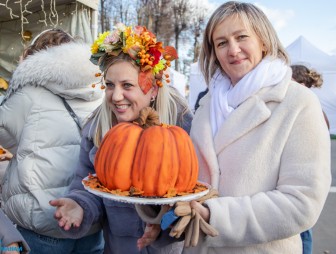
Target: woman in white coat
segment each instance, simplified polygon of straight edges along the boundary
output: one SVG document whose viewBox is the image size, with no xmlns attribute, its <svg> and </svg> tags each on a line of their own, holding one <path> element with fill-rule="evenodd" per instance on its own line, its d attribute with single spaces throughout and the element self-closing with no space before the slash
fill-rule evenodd
<svg viewBox="0 0 336 254">
<path fill-rule="evenodd" d="M 0 144 L 14 155 L 7 168 L 3 182 L 2 196 L 4 213 L 16 224 L 18 229 L 28 243 L 33 253 L 103 253 L 103 243 L 100 225 L 84 238 L 77 240 L 65 239 L 53 217 L 54 209 L 49 206 L 48 201 L 65 195 L 73 178 L 79 155 L 81 136 L 79 126 L 101 103 L 103 91 L 90 87 L 96 80 L 95 74 L 100 70 L 90 62 L 90 47 L 75 41 L 70 35 L 59 29 L 52 29 L 42 32 L 25 51 L 23 55 L 23 60 L 14 72 L 7 93 L 0 107 Z M 68 111 L 69 105 L 77 116 L 78 125 Z"/>
<path fill-rule="evenodd" d="M 199 180 L 207 182 L 219 191 L 220 197 L 207 200 L 203 206 L 193 200 L 192 205 L 220 234 L 215 237 L 207 236 L 200 241 L 196 247 L 184 249 L 185 253 L 246 253 L 250 254 L 271 253 L 289 253 L 302 254 L 302 244 L 300 233 L 310 228 L 316 223 L 325 202 L 331 182 L 330 161 L 330 139 L 318 99 L 310 90 L 298 85 L 292 85 L 291 74 L 288 57 L 271 24 L 262 11 L 252 4 L 236 2 L 226 2 L 213 13 L 206 27 L 200 61 L 202 70 L 209 87 L 209 92 L 201 101 L 192 123 L 191 135 L 198 155 L 200 168 Z"/>
</svg>

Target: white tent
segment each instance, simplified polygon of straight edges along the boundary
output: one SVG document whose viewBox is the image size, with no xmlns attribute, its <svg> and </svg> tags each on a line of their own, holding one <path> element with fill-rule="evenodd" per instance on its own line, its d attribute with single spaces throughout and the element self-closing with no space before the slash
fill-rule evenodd
<svg viewBox="0 0 336 254">
<path fill-rule="evenodd" d="M 292 64 L 303 64 L 310 68 L 314 68 L 316 70 L 320 72 L 336 72 L 336 58 L 326 53 L 319 49 L 302 36 L 300 36 L 286 48 L 287 51 L 290 56 Z"/>
<path fill-rule="evenodd" d="M 198 62 L 191 64 L 190 68 L 189 87 L 189 95 L 188 99 L 189 101 L 189 105 L 190 109 L 194 109 L 197 98 L 200 92 L 204 91 L 206 88 L 207 87 L 203 75 L 199 69 L 199 67 Z"/>
<path fill-rule="evenodd" d="M 287 51 L 290 56 L 292 64 L 301 64 L 314 69 L 322 74 L 324 82 L 321 88 L 317 88 L 313 90 L 319 98 L 323 109 L 327 116 L 329 120 L 330 124 L 330 134 L 336 134 L 336 59 L 316 47 L 312 44 L 306 39 L 302 36 L 300 36 L 292 43 L 286 48 Z"/>
<path fill-rule="evenodd" d="M 86 42 L 91 44 L 97 33 L 98 26 L 97 25 L 98 15 L 97 11 L 98 7 L 98 0 L 40 0 L 28 1 L 18 0 L 16 1 L 1 1 L 0 6 L 0 76 L 9 81 L 12 73 L 16 67 L 20 56 L 22 54 L 24 47 L 30 44 L 30 40 L 44 30 L 51 28 L 61 28 L 73 36 L 77 36 L 81 38 Z"/>
<path fill-rule="evenodd" d="M 187 81 L 186 77 L 182 73 L 178 72 L 172 68 L 171 69 L 170 67 L 169 72 L 170 77 L 169 77 L 171 81 L 170 85 L 171 85 L 177 89 L 185 98 L 186 94 L 186 87 Z"/>
</svg>

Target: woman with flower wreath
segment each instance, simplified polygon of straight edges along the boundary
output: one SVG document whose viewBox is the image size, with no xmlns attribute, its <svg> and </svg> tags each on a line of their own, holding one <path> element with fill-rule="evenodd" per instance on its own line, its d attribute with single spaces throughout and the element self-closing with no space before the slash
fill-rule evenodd
<svg viewBox="0 0 336 254">
<path fill-rule="evenodd" d="M 80 160 L 76 177 L 72 183 L 70 194 L 63 198 L 51 201 L 51 205 L 57 207 L 55 216 L 67 237 L 80 237 L 85 234 L 94 223 L 101 222 L 103 226 L 105 241 L 105 253 L 179 253 L 181 244 L 177 243 L 172 243 L 173 239 L 168 236 L 169 230 L 161 232 L 160 225 L 145 225 L 138 215 L 134 205 L 114 201 L 91 194 L 84 189 L 81 183 L 82 179 L 90 173 L 95 173 L 94 166 L 94 157 L 103 137 L 111 127 L 122 122 L 131 122 L 139 117 L 140 110 L 151 105 L 159 113 L 160 121 L 168 124 L 180 126 L 189 133 L 192 119 L 192 114 L 187 105 L 187 101 L 174 88 L 167 85 L 169 81 L 167 73 L 163 75 L 164 71 L 170 66 L 170 61 L 177 58 L 176 50 L 170 46 L 163 47 L 162 43 L 156 41 L 156 36 L 142 26 L 128 27 L 119 23 L 113 31 L 101 34 L 92 47 L 92 60 L 98 64 L 103 72 L 103 85 L 106 86 L 105 98 L 100 108 L 88 122 L 84 128 L 81 147 Z"/>
</svg>

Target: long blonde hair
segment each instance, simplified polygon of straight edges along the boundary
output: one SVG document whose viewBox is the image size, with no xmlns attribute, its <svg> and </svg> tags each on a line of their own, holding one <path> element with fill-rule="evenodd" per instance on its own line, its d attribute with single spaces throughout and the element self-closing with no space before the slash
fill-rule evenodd
<svg viewBox="0 0 336 254">
<path fill-rule="evenodd" d="M 163 86 L 158 89 L 158 94 L 152 106 L 159 114 L 160 121 L 167 124 L 172 125 L 176 125 L 178 118 L 178 113 L 182 112 L 181 116 L 188 111 L 188 105 L 186 100 L 175 88 L 171 87 L 162 79 Z M 104 136 L 113 126 L 117 124 L 117 121 L 115 116 L 109 107 L 105 97 L 100 108 L 96 111 L 92 118 L 93 118 L 91 128 L 96 125 L 94 135 L 93 141 L 96 147 L 99 147 L 101 141 Z M 118 62 L 129 62 L 136 68 L 140 71 L 139 67 L 135 64 L 134 60 L 127 54 L 121 53 L 117 56 L 107 56 L 101 59 L 101 63 L 102 69 L 107 71 L 109 67 Z M 154 79 L 153 84 L 154 86 Z"/>
<path fill-rule="evenodd" d="M 199 63 L 200 63 L 200 68 L 205 78 L 207 85 L 217 70 L 220 70 L 224 75 L 225 73 L 221 67 L 215 53 L 215 49 L 213 39 L 213 34 L 216 27 L 227 18 L 233 16 L 237 17 L 242 20 L 246 27 L 251 29 L 259 38 L 265 47 L 266 51 L 263 57 L 267 55 L 275 58 L 279 58 L 283 60 L 289 65 L 289 58 L 276 33 L 272 25 L 264 13 L 258 8 L 252 4 L 232 1 L 228 1 L 217 8 L 208 21 L 204 34 Z"/>
</svg>

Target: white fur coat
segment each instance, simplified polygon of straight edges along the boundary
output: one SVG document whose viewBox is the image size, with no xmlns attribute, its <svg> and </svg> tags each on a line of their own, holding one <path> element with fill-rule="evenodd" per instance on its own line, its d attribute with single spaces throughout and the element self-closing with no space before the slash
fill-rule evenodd
<svg viewBox="0 0 336 254">
<path fill-rule="evenodd" d="M 210 94 L 206 95 L 201 101 L 192 123 L 191 135 L 198 155 L 200 168 L 199 179 L 209 183 L 219 191 L 221 197 L 207 200 L 206 204 L 210 210 L 210 224 L 219 231 L 219 236 L 206 238 L 195 248 L 186 248 L 185 253 L 202 253 L 211 254 L 218 253 L 239 254 L 243 253 L 256 254 L 264 253 L 270 254 L 275 253 L 302 254 L 302 243 L 299 233 L 311 228 L 316 222 L 324 205 L 331 183 L 330 160 L 330 140 L 329 135 L 318 99 L 310 90 L 291 81 L 291 70 L 278 85 L 264 88 L 241 104 L 237 109 L 233 111 L 213 139 L 210 123 Z"/>
<path fill-rule="evenodd" d="M 100 72 L 98 67 L 90 62 L 90 47 L 84 44 L 72 42 L 48 48 L 29 56 L 21 63 L 19 65 L 13 74 L 9 88 L 6 94 L 5 100 L 19 89 L 26 86 L 44 87 L 56 94 L 59 94 L 67 99 L 80 98 L 89 101 L 95 100 L 102 97 L 102 91 L 99 89 L 92 89 L 91 84 L 98 82 L 100 80 L 94 75 L 99 72 Z"/>
</svg>

